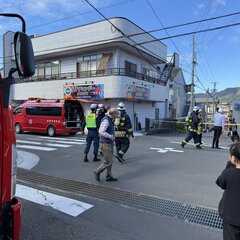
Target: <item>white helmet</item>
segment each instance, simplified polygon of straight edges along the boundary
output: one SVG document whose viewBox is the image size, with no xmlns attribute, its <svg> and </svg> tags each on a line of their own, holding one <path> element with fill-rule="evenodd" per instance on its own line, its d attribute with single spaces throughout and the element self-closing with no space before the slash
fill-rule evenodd
<svg viewBox="0 0 240 240">
<path fill-rule="evenodd" d="M 125 105 L 123 102 L 120 102 L 118 105 L 117 109 L 120 111 L 125 111 L 126 110 Z"/>
<path fill-rule="evenodd" d="M 194 112 L 196 112 L 200 110 L 200 107 L 198 106 L 194 106 L 193 109 Z"/>
<path fill-rule="evenodd" d="M 103 109 L 104 107 L 104 105 L 102 104 L 98 104 L 98 108 L 97 106 L 98 109 Z"/>
<path fill-rule="evenodd" d="M 219 113 L 223 113 L 223 109 L 221 108 L 219 108 L 218 111 Z"/>
<path fill-rule="evenodd" d="M 97 104 L 94 103 L 90 105 L 90 109 L 94 109 L 92 110 L 97 109 Z"/>
</svg>

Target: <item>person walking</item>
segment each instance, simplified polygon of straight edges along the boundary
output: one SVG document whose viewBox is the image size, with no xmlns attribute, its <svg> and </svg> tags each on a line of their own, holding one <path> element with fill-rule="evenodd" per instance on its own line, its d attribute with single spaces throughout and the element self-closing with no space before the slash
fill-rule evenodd
<svg viewBox="0 0 240 240">
<path fill-rule="evenodd" d="M 218 208 L 220 217 L 223 219 L 223 240 L 240 240 L 240 194 L 239 190 L 240 176 L 240 143 L 235 143 L 230 146 L 230 153 L 228 162 L 226 167 L 218 178 L 217 177 L 216 183 L 219 187 L 223 189 L 224 191 L 222 198 L 219 203 L 219 207 Z"/>
<path fill-rule="evenodd" d="M 225 122 L 225 116 L 223 114 L 223 109 L 221 108 L 219 108 L 218 111 L 213 117 L 214 126 L 213 131 L 214 129 L 214 134 L 212 144 L 212 148 L 222 149 L 219 146 L 219 139 L 224 130 Z"/>
<path fill-rule="evenodd" d="M 98 131 L 99 125 L 98 127 L 96 112 L 97 108 L 97 104 L 94 103 L 90 105 L 91 112 L 86 115 L 85 120 L 83 124 L 83 130 L 85 126 L 88 130 L 87 136 L 86 139 L 86 145 L 84 151 L 84 157 L 83 161 L 85 162 L 89 162 L 87 154 L 88 155 L 92 143 L 93 141 L 93 145 L 94 149 L 93 152 L 94 156 L 93 161 L 100 161 L 102 160 L 97 157 L 99 146 L 99 138 Z"/>
<path fill-rule="evenodd" d="M 237 129 L 237 125 L 235 119 L 236 118 L 232 118 L 232 121 L 230 126 L 229 129 L 231 132 L 231 139 L 234 143 L 235 139 L 238 141 L 239 141 L 239 135 Z"/>
<path fill-rule="evenodd" d="M 187 143 L 192 139 L 194 140 L 194 143 L 197 149 L 201 149 L 200 141 L 198 131 L 200 123 L 201 124 L 200 120 L 198 116 L 198 112 L 200 108 L 198 106 L 194 106 L 193 109 L 193 110 L 190 115 L 186 117 L 186 121 L 187 135 L 183 141 L 182 140 L 181 147 L 183 147 L 184 148 Z"/>
<path fill-rule="evenodd" d="M 112 173 L 113 155 L 113 148 L 115 136 L 114 133 L 114 123 L 113 121 L 115 120 L 119 113 L 117 109 L 115 108 L 110 108 L 105 117 L 102 119 L 99 130 L 100 140 L 100 148 L 103 154 L 104 158 L 103 162 L 101 164 L 94 173 L 94 174 L 96 181 L 100 181 L 100 175 L 106 168 L 107 170 L 106 181 L 117 181 L 118 179 L 113 177 Z"/>
<path fill-rule="evenodd" d="M 197 136 L 201 147 L 202 144 L 203 146 L 202 140 L 203 126 L 202 110 L 203 109 L 199 109 L 198 114 L 199 121 L 198 125 L 198 129 L 197 132 L 198 136 Z"/>
<path fill-rule="evenodd" d="M 135 139 L 133 132 L 132 125 L 129 115 L 126 112 L 125 104 L 121 102 L 118 105 L 118 109 L 120 113 L 118 117 L 116 118 L 114 122 L 115 130 L 115 138 L 116 154 L 116 158 L 120 161 L 118 162 L 124 163 L 125 159 L 124 161 L 123 157 L 129 149 L 130 143 L 129 139 Z"/>
</svg>

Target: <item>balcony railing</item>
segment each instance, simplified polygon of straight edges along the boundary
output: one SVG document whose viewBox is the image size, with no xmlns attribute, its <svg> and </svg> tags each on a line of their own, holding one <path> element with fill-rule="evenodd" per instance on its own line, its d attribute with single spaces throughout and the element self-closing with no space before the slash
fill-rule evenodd
<svg viewBox="0 0 240 240">
<path fill-rule="evenodd" d="M 97 77 L 110 76 L 126 76 L 137 79 L 145 81 L 149 83 L 153 83 L 161 85 L 166 85 L 165 81 L 161 80 L 160 78 L 156 78 L 136 72 L 129 71 L 124 69 L 125 68 L 113 68 L 109 69 L 97 70 L 88 71 L 76 72 L 64 73 L 56 74 L 41 76 L 34 76 L 23 81 L 26 82 L 44 81 L 61 80 L 66 79 L 87 78 Z"/>
</svg>

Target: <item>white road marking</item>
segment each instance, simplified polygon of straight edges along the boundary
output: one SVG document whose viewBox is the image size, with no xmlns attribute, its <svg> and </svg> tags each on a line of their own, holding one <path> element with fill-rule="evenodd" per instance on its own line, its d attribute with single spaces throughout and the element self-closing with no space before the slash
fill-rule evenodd
<svg viewBox="0 0 240 240">
<path fill-rule="evenodd" d="M 87 210 L 93 207 L 93 205 L 83 202 L 57 195 L 47 192 L 36 189 L 21 185 L 17 184 L 16 189 L 16 196 L 27 200 L 33 202 L 43 205 L 48 206 L 57 210 L 65 213 L 74 217 L 75 217 Z"/>
<path fill-rule="evenodd" d="M 150 149 L 154 150 L 158 150 L 156 151 L 161 153 L 172 152 L 177 152 L 181 153 L 185 151 L 179 150 L 174 150 L 174 148 L 150 148 Z"/>
<path fill-rule="evenodd" d="M 73 140 L 78 142 L 79 140 L 79 142 L 86 141 L 86 137 L 85 139 L 81 139 L 67 138 L 53 137 L 38 136 L 37 138 L 45 139 L 54 140 L 52 139 L 57 140 L 65 140 L 66 141 Z"/>
<path fill-rule="evenodd" d="M 205 143 L 204 142 L 203 146 L 210 147 L 213 145 Z M 194 143 L 188 142 L 187 145 L 195 146 L 195 144 Z M 172 141 L 171 143 L 177 144 L 181 144 L 183 142 L 176 142 Z M 229 147 L 220 146 L 220 148 L 225 149 L 229 149 Z"/>
<path fill-rule="evenodd" d="M 30 144 L 41 145 L 41 143 L 39 142 L 30 141 L 20 140 L 16 140 L 17 143 L 26 143 Z"/>
<path fill-rule="evenodd" d="M 45 143 L 44 145 L 55 147 L 67 148 L 72 146 L 70 145 L 56 144 L 53 143 Z"/>
<path fill-rule="evenodd" d="M 31 149 L 45 151 L 49 151 L 58 150 L 55 148 L 43 147 L 37 146 L 25 145 L 21 145 L 17 144 L 17 148 Z"/>
<path fill-rule="evenodd" d="M 60 141 L 52 140 L 48 140 L 49 142 L 62 143 L 70 144 L 77 145 L 81 145 L 86 144 L 82 142 L 78 142 L 66 141 Z"/>
<path fill-rule="evenodd" d="M 38 164 L 39 160 L 39 157 L 35 154 L 30 153 L 25 151 L 22 151 L 18 149 L 17 152 L 18 157 L 17 158 L 17 167 L 20 168 L 29 170 L 33 168 L 34 166 Z"/>
</svg>

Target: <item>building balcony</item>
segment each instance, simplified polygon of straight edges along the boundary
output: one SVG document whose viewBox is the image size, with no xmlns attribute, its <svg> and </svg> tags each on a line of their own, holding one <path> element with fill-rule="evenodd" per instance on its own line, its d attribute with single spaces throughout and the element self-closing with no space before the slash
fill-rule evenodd
<svg viewBox="0 0 240 240">
<path fill-rule="evenodd" d="M 95 70 L 89 71 L 73 72 L 67 73 L 63 73 L 55 74 L 40 76 L 34 76 L 23 81 L 26 82 L 49 81 L 56 80 L 72 79 L 91 78 L 97 77 L 112 76 L 125 76 L 140 80 L 145 81 L 149 83 L 153 83 L 161 85 L 166 85 L 165 81 L 161 80 L 160 78 L 156 78 L 136 72 L 129 71 L 123 68 L 113 68 L 109 69 Z"/>
</svg>

